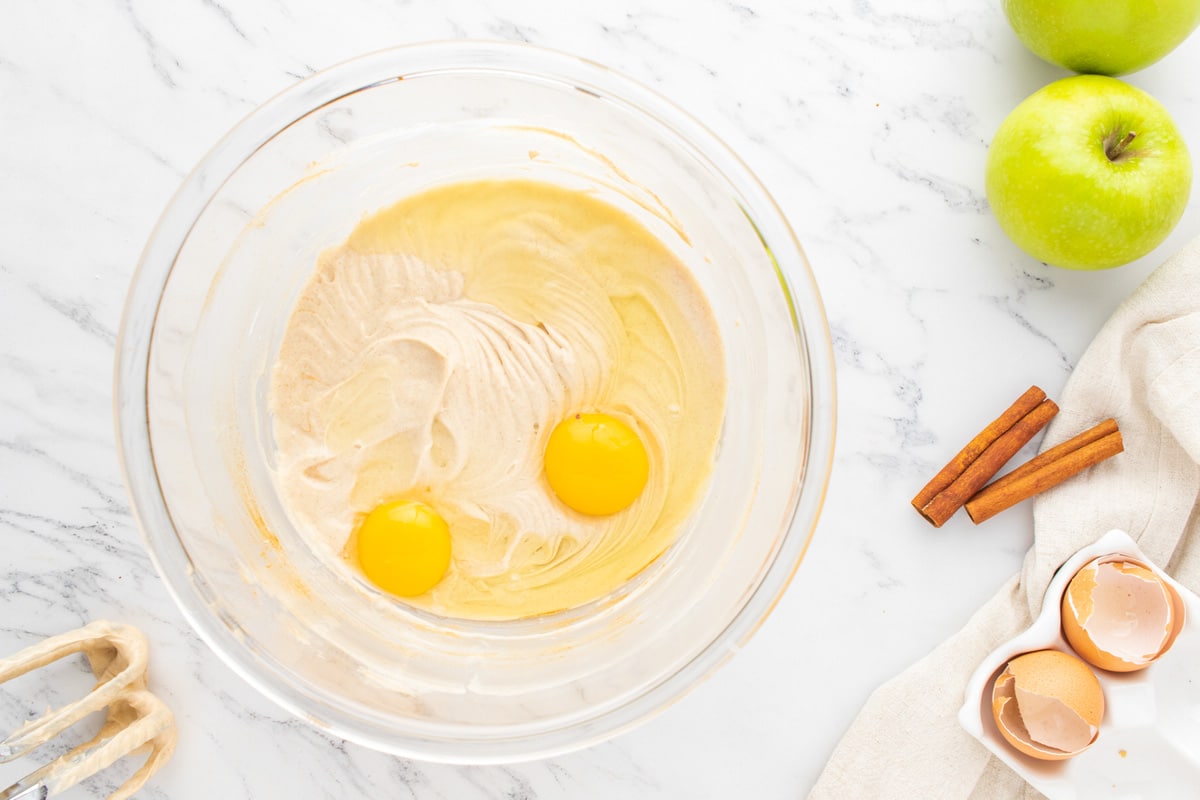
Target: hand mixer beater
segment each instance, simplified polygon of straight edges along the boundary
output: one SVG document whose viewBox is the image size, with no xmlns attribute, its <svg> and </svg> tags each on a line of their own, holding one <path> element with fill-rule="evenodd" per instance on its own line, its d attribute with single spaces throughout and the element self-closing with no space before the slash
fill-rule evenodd
<svg viewBox="0 0 1200 800">
<path fill-rule="evenodd" d="M 124 800 L 138 790 L 173 754 L 177 737 L 173 714 L 146 686 L 148 642 L 137 628 L 98 620 L 82 628 L 50 638 L 0 661 L 0 682 L 5 682 L 74 653 L 84 653 L 98 682 L 91 693 L 36 720 L 27 722 L 0 744 L 0 763 L 6 763 L 29 753 L 89 715 L 107 708 L 106 721 L 93 739 L 74 748 L 0 792 L 0 800 L 42 800 L 66 790 L 134 752 L 150 749 L 146 762 L 110 796 L 108 800 Z"/>
</svg>

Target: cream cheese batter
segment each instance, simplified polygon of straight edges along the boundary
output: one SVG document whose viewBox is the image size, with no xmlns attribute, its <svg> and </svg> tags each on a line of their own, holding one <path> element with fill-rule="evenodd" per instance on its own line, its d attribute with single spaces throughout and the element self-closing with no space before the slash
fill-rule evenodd
<svg viewBox="0 0 1200 800">
<path fill-rule="evenodd" d="M 313 549 L 331 559 L 350 559 L 346 547 L 363 516 L 380 503 L 407 498 L 429 504 L 449 523 L 453 559 L 446 577 L 428 593 L 405 601 L 444 615 L 477 619 L 512 619 L 559 611 L 605 596 L 644 569 L 670 545 L 703 493 L 713 462 L 724 411 L 724 350 L 710 307 L 694 278 L 668 248 L 630 215 L 585 193 L 529 180 L 454 183 L 413 196 L 364 220 L 344 244 L 323 253 L 289 320 L 273 375 L 270 401 L 278 450 L 278 483 L 290 516 Z M 608 517 L 587 517 L 563 505 L 549 488 L 541 464 L 548 435 L 559 421 L 583 410 L 615 415 L 636 430 L 649 451 L 650 481 L 632 506 Z"/>
</svg>

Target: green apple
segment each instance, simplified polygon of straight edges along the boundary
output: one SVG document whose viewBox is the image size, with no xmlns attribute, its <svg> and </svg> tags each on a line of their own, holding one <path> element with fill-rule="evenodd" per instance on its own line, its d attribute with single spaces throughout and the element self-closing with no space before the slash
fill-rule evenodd
<svg viewBox="0 0 1200 800">
<path fill-rule="evenodd" d="M 1003 8 L 1015 32 L 1028 48 L 1043 59 L 1077 72 L 1111 75 L 1121 75 L 1141 69 L 1157 61 L 1177 47 L 1200 23 L 1200 0 L 1003 0 Z"/>
<path fill-rule="evenodd" d="M 1071 269 L 1101 269 L 1123 265 L 1149 252 L 1164 240 L 1182 216 L 1190 191 L 1193 170 L 1185 143 L 1166 109 L 1149 94 L 1114 78 L 1084 74 L 1055 81 L 1022 101 L 1003 122 L 990 145 L 986 167 L 986 190 L 991 209 L 1002 228 L 1017 245 L 1040 261 Z"/>
</svg>

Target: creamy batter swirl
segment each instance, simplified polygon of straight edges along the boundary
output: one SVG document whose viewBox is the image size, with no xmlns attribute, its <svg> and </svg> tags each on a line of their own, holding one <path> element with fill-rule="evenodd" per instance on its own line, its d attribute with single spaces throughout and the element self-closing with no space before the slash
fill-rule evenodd
<svg viewBox="0 0 1200 800">
<path fill-rule="evenodd" d="M 668 547 L 702 495 L 712 464 L 724 409 L 724 356 L 715 320 L 697 282 L 666 246 L 629 215 L 584 193 L 533 181 L 489 181 L 448 185 L 411 197 L 363 221 L 344 245 L 323 253 L 289 320 L 272 381 L 279 487 L 294 523 L 316 551 L 332 559 L 347 559 L 346 546 L 361 517 L 383 501 L 412 498 L 430 504 L 450 525 L 453 553 L 450 571 L 432 591 L 408 602 L 446 615 L 482 619 L 520 618 L 569 608 L 606 595 L 642 570 Z M 579 411 L 600 411 L 620 418 L 640 433 L 652 465 L 648 485 L 633 506 L 610 517 L 586 517 L 564 506 L 548 487 L 541 465 L 546 440 L 557 422 Z"/>
</svg>

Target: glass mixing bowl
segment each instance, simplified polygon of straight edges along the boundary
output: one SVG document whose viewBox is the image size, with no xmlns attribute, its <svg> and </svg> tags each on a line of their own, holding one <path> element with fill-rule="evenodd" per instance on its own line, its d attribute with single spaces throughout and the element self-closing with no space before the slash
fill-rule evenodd
<svg viewBox="0 0 1200 800">
<path fill-rule="evenodd" d="M 263 105 L 232 130 L 188 176 L 151 235 L 129 293 L 117 354 L 115 398 L 121 460 L 136 515 L 155 565 L 190 624 L 235 671 L 284 708 L 340 737 L 395 754 L 450 762 L 487 763 L 547 756 L 608 738 L 665 708 L 742 646 L 778 600 L 805 553 L 825 494 L 834 440 L 834 373 L 827 324 L 809 266 L 782 213 L 745 165 L 708 130 L 654 93 L 593 63 L 527 46 L 457 42 L 411 46 L 371 54 L 314 75 Z M 536 179 L 588 191 L 636 216 L 686 263 L 709 298 L 726 350 L 728 389 L 725 417 L 709 488 L 673 546 L 631 582 L 586 606 L 528 620 L 485 622 L 443 618 L 352 586 L 308 551 L 279 500 L 267 393 L 270 369 L 293 303 L 323 249 L 341 243 L 365 214 L 432 185 L 498 176 Z"/>
</svg>

